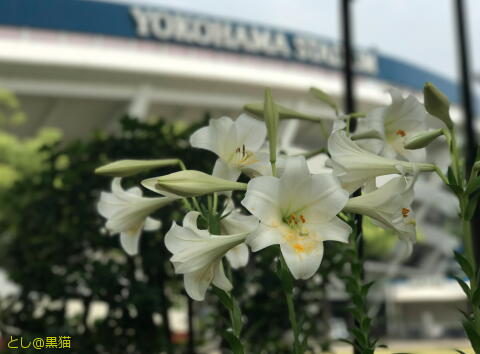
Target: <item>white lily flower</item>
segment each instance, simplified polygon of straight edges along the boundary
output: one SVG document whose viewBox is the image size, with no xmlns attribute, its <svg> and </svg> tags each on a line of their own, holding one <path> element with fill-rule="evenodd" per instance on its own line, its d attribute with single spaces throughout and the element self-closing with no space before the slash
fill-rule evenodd
<svg viewBox="0 0 480 354">
<path fill-rule="evenodd" d="M 404 159 L 408 161 L 418 162 L 425 161 L 426 155 L 425 149 L 412 150 L 408 150 L 404 148 L 405 141 L 410 137 L 426 130 L 428 113 L 426 112 L 425 107 L 412 95 L 408 95 L 405 99 L 398 89 L 391 89 L 390 94 L 392 98 L 392 102 L 389 106 L 375 109 L 370 112 L 365 118 L 358 120 L 358 128 L 354 135 L 360 135 L 367 132 L 375 132 L 382 139 L 374 139 L 360 140 L 359 145 L 373 152 L 378 153 L 385 157 L 395 159 Z"/>
<path fill-rule="evenodd" d="M 257 153 L 264 143 L 266 136 L 266 127 L 264 122 L 252 118 L 245 114 L 243 114 L 235 121 L 228 117 L 222 117 L 218 119 L 210 119 L 208 127 L 204 127 L 194 132 L 190 138 L 190 142 L 193 147 L 209 150 L 215 153 L 218 157 L 214 167 L 212 175 L 218 177 L 231 180 L 236 181 L 243 170 L 248 168 L 250 171 L 255 169 L 255 164 L 268 157 Z M 266 165 L 263 162 L 260 166 Z"/>
<path fill-rule="evenodd" d="M 284 258 L 291 272 L 295 278 L 307 279 L 317 271 L 323 256 L 323 241 L 329 240 L 347 242 L 351 228 L 336 216 L 344 207 L 348 199 L 348 192 L 342 189 L 338 180 L 331 174 L 311 175 L 304 157 L 294 157 L 287 159 L 284 172 L 280 178 L 269 176 L 263 176 L 252 179 L 248 184 L 247 191 L 242 203 L 253 215 L 260 219 L 261 224 L 257 230 L 248 238 L 247 242 L 254 252 L 278 243 Z"/>
<path fill-rule="evenodd" d="M 342 187 L 352 192 L 358 189 L 368 181 L 377 176 L 392 174 L 402 174 L 411 173 L 418 170 L 427 171 L 433 170 L 433 165 L 427 164 L 420 164 L 404 161 L 385 158 L 363 149 L 346 135 L 345 131 L 337 130 L 332 133 L 328 141 L 328 149 L 331 156 L 329 163 L 333 170 L 334 175 L 338 177 L 342 183 Z"/>
<path fill-rule="evenodd" d="M 122 247 L 128 255 L 134 255 L 138 253 L 138 246 L 140 237 L 142 230 L 151 231 L 159 229 L 161 225 L 160 221 L 154 219 L 148 216 L 158 209 L 178 199 L 178 197 L 162 197 L 152 198 L 142 197 L 142 192 L 140 188 L 136 187 L 124 190 L 121 185 L 121 178 L 114 178 L 111 185 L 112 193 L 108 192 L 102 192 L 97 207 L 99 213 L 107 219 L 106 228 L 113 234 L 119 233 Z"/>
<path fill-rule="evenodd" d="M 227 253 L 236 249 L 229 258 L 237 265 L 243 265 L 245 258 L 244 251 L 235 248 L 243 243 L 249 234 L 258 226 L 258 220 L 250 218 L 244 222 L 242 226 L 236 224 L 239 220 L 231 220 L 231 224 L 225 221 L 230 217 L 222 219 L 221 229 L 241 231 L 235 234 L 221 235 L 212 235 L 206 230 L 202 230 L 197 227 L 198 212 L 192 211 L 187 213 L 183 221 L 183 226 L 179 226 L 174 222 L 165 237 L 166 248 L 173 254 L 171 258 L 176 273 L 184 274 L 184 283 L 187 294 L 193 299 L 199 301 L 203 300 L 207 289 L 211 283 L 226 291 L 231 290 L 232 285 L 225 275 L 222 260 Z"/>
<path fill-rule="evenodd" d="M 220 228 L 221 234 L 225 235 L 238 234 L 247 232 L 251 233 L 259 224 L 259 220 L 254 216 L 244 215 L 234 208 L 233 202 L 230 200 L 224 212 L 227 216 L 220 220 Z M 248 262 L 249 258 L 249 251 L 247 246 L 245 243 L 241 243 L 226 253 L 226 257 L 233 269 L 245 266 Z"/>
<path fill-rule="evenodd" d="M 375 224 L 384 228 L 394 230 L 406 244 L 408 249 L 408 254 L 411 254 L 412 246 L 416 239 L 416 224 L 414 214 L 411 207 L 414 197 L 413 185 L 415 178 L 413 177 L 408 178 L 401 176 L 394 178 L 379 188 L 372 192 L 356 197 L 350 199 L 345 207 L 344 211 L 365 215 L 370 217 Z"/>
</svg>

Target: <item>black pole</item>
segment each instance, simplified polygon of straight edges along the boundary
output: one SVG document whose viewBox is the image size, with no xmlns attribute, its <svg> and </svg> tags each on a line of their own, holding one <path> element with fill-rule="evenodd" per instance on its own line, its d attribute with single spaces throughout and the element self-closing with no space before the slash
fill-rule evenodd
<svg viewBox="0 0 480 354">
<path fill-rule="evenodd" d="M 350 113 L 355 112 L 354 85 L 354 73 L 353 71 L 354 55 L 351 34 L 351 27 L 352 23 L 351 18 L 351 4 L 352 0 L 342 0 L 342 36 L 344 59 L 344 68 L 343 72 L 344 76 L 344 109 L 345 113 Z M 363 239 L 361 236 L 358 243 L 358 254 L 361 260 L 363 258 L 364 248 Z M 352 119 L 350 123 L 350 130 L 354 131 L 356 127 L 356 119 Z M 361 230 L 362 219 L 360 215 L 357 215 L 356 220 L 358 226 Z"/>
<path fill-rule="evenodd" d="M 355 105 L 353 87 L 353 49 L 351 35 L 351 25 L 350 6 L 351 0 L 342 0 L 342 36 L 343 42 L 344 64 L 344 96 L 345 94 L 344 103 L 344 110 L 347 114 L 355 111 Z M 351 123 L 355 124 L 355 120 Z"/>
<path fill-rule="evenodd" d="M 455 0 L 456 24 L 457 30 L 458 52 L 459 66 L 461 77 L 461 83 L 462 99 L 465 125 L 464 129 L 466 140 L 466 166 L 469 173 L 475 160 L 477 142 L 476 141 L 476 134 L 474 124 L 474 109 L 472 99 L 470 63 L 469 62 L 468 40 L 466 28 L 467 24 L 465 16 L 464 0 Z M 480 210 L 477 210 L 472 222 L 473 235 L 478 235 L 480 232 Z M 477 265 L 480 265 L 480 242 L 478 237 L 473 237 L 474 253 Z"/>
<path fill-rule="evenodd" d="M 471 80 L 468 45 L 468 39 L 466 30 L 467 22 L 466 24 L 464 0 L 455 0 L 456 19 L 459 63 L 459 66 L 461 77 L 462 100 L 465 120 L 465 126 L 467 166 L 469 171 L 474 162 L 476 151 L 476 140 L 474 124 L 474 112 L 472 100 Z"/>
<path fill-rule="evenodd" d="M 354 57 L 351 33 L 352 22 L 351 19 L 351 0 L 341 0 L 341 18 L 342 34 L 344 65 L 343 69 L 344 87 L 344 110 L 346 114 L 355 112 L 354 85 L 354 76 L 353 67 Z M 358 256 L 361 261 L 363 261 L 364 245 L 362 236 L 360 232 L 358 235 L 359 238 L 357 242 L 358 248 Z M 355 220 L 358 230 L 361 230 L 362 219 L 360 215 L 357 214 Z M 350 130 L 354 131 L 356 127 L 356 121 L 354 118 L 350 123 Z M 361 354 L 355 345 L 354 350 L 354 354 Z M 359 195 L 358 191 L 353 195 Z M 362 273 L 362 279 L 363 277 L 363 271 Z"/>
<path fill-rule="evenodd" d="M 187 296 L 188 306 L 188 334 L 187 353 L 190 354 L 195 354 L 195 340 L 194 325 L 193 320 L 194 316 L 193 301 L 189 296 Z"/>
</svg>

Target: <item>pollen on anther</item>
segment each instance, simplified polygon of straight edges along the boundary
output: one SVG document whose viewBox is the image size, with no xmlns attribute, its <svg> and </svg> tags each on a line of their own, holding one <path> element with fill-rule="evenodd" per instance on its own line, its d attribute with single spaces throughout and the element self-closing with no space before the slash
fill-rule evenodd
<svg viewBox="0 0 480 354">
<path fill-rule="evenodd" d="M 407 208 L 402 208 L 401 212 L 403 217 L 405 218 L 408 217 L 410 210 Z"/>
<path fill-rule="evenodd" d="M 306 249 L 301 245 L 302 244 L 296 243 L 294 245 L 293 243 L 293 248 L 294 248 L 296 252 L 302 252 Z"/>
<path fill-rule="evenodd" d="M 302 215 L 300 215 L 301 222 L 304 223 L 306 222 L 306 220 L 304 216 Z"/>
<path fill-rule="evenodd" d="M 404 130 L 400 129 L 399 128 L 396 132 L 396 134 L 402 137 L 405 137 L 406 136 L 406 132 Z"/>
</svg>

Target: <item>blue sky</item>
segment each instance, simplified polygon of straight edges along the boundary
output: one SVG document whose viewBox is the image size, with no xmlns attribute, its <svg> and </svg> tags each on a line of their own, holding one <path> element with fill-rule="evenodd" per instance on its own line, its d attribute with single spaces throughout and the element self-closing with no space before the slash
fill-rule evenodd
<svg viewBox="0 0 480 354">
<path fill-rule="evenodd" d="M 355 39 L 357 45 L 377 49 L 383 53 L 403 59 L 453 79 L 457 78 L 455 30 L 453 18 L 453 0 L 353 0 Z M 339 0 L 253 0 L 231 1 L 207 0 L 102 0 L 114 2 L 157 5 L 243 20 L 281 27 L 287 29 L 313 33 L 337 40 L 340 36 L 338 19 L 339 9 Z M 467 0 L 468 18 L 472 67 L 476 73 L 480 73 L 480 0 Z"/>
</svg>

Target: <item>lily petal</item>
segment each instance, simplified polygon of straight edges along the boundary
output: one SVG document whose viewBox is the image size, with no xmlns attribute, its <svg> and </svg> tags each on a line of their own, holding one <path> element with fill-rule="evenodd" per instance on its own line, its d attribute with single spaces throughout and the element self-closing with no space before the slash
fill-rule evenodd
<svg viewBox="0 0 480 354">
<path fill-rule="evenodd" d="M 322 260 L 324 248 L 321 240 L 317 245 L 307 252 L 298 251 L 296 248 L 290 246 L 289 244 L 283 243 L 280 246 L 282 254 L 290 271 L 295 279 L 307 279 L 314 275 L 318 269 Z"/>
<path fill-rule="evenodd" d="M 249 257 L 249 253 L 248 248 L 246 244 L 242 243 L 233 248 L 226 253 L 226 257 L 230 264 L 232 268 L 237 269 L 241 267 L 243 267 L 248 263 Z"/>
</svg>

